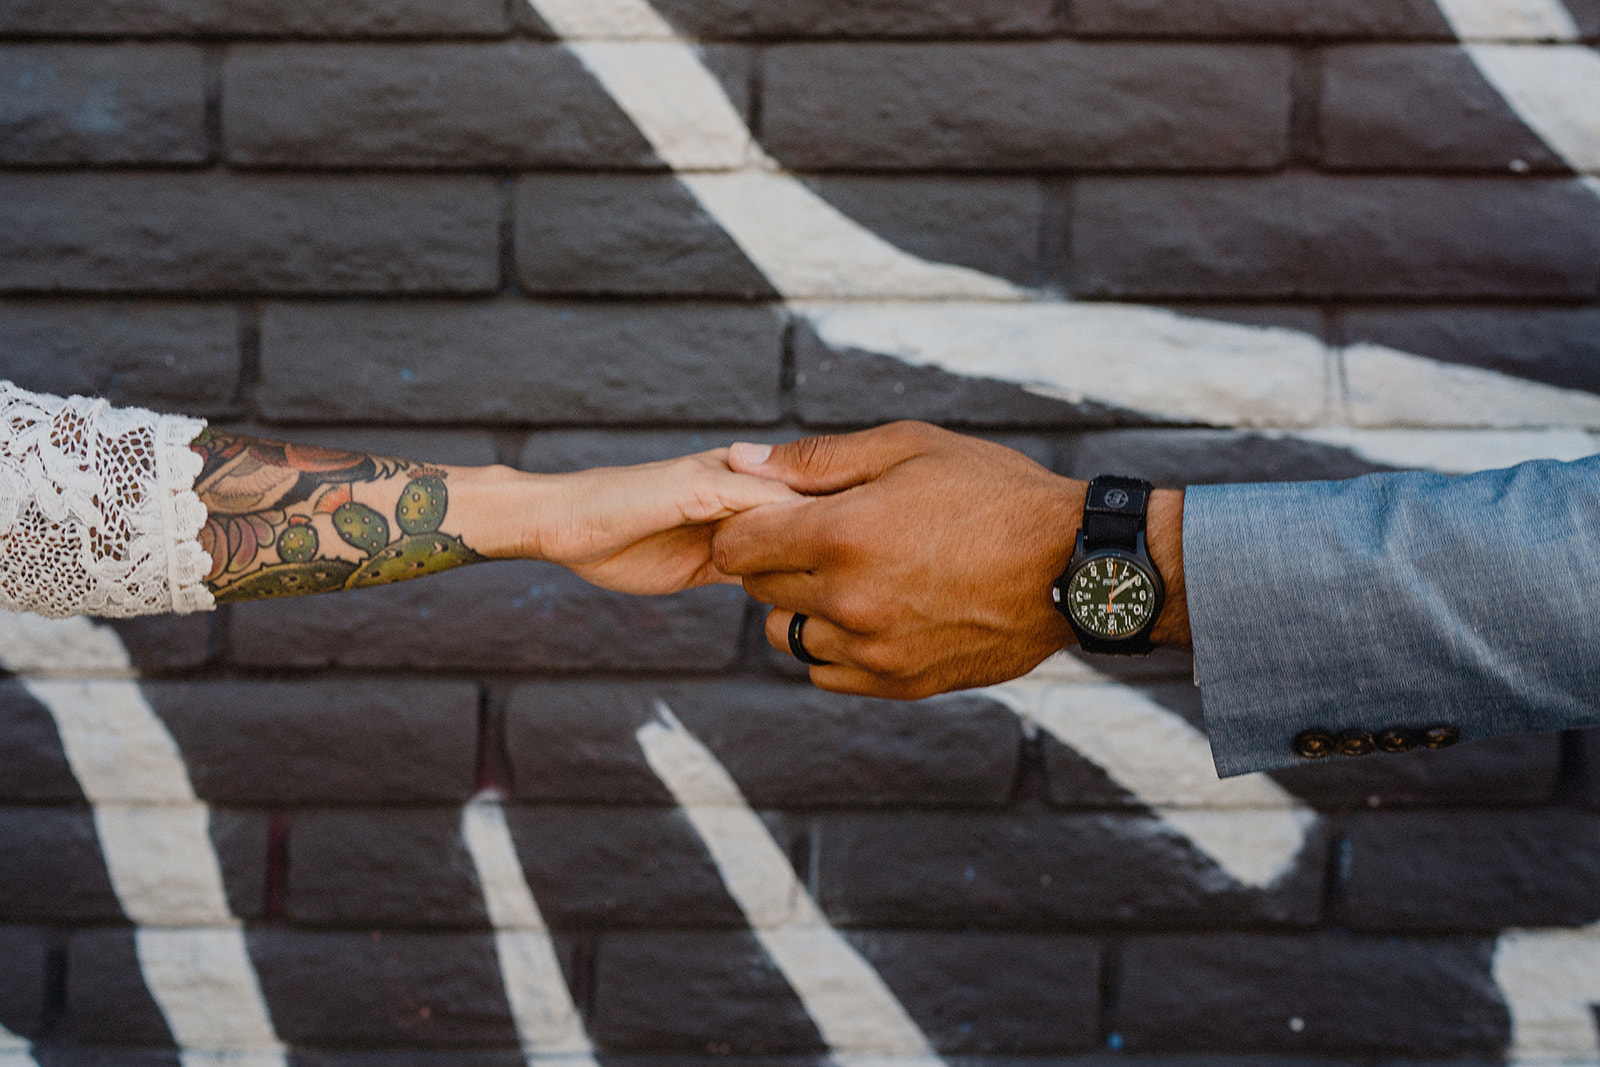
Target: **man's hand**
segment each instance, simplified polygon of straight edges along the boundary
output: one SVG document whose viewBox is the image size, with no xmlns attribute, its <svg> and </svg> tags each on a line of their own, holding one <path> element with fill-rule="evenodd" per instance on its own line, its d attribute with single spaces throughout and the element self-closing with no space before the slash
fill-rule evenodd
<svg viewBox="0 0 1600 1067">
<path fill-rule="evenodd" d="M 905 699 L 1000 682 L 1025 673 L 1072 641 L 1070 628 L 1051 603 L 1050 584 L 1065 569 L 1082 513 L 1086 484 L 1055 475 L 1014 450 L 919 423 L 899 423 L 855 434 L 811 438 L 775 447 L 736 444 L 729 457 L 733 469 L 781 481 L 810 498 L 760 508 L 728 519 L 717 529 L 713 557 L 720 572 L 742 576 L 750 595 L 775 606 L 765 626 L 769 643 L 787 653 L 787 628 L 795 611 L 809 616 L 803 633 L 806 650 L 832 665 L 812 668 L 811 678 L 822 689 Z"/>
</svg>

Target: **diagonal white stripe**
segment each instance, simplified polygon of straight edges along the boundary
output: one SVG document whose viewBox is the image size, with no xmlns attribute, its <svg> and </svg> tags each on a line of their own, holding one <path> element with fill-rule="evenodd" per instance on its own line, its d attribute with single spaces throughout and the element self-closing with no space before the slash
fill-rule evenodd
<svg viewBox="0 0 1600 1067">
<path fill-rule="evenodd" d="M 907 1067 L 932 1067 L 941 1063 L 918 1027 L 879 976 L 852 945 L 833 929 L 795 875 L 791 866 L 721 763 L 682 725 L 664 703 L 657 702 L 659 719 L 640 728 L 637 736 L 650 767 L 671 792 L 704 843 L 750 927 L 801 1000 L 829 1048 L 841 1062 L 862 1063 L 859 1057 L 896 1057 Z"/>
<path fill-rule="evenodd" d="M 576 1067 L 594 1067 L 593 1048 L 562 972 L 550 936 L 517 856 L 501 804 L 493 796 L 481 795 L 462 809 L 462 834 L 473 859 L 495 934 L 496 947 L 506 993 L 522 1048 L 529 1065 L 559 1056 Z"/>
<path fill-rule="evenodd" d="M 274 1032 L 242 932 L 228 906 L 218 858 L 209 836 L 209 810 L 197 798 L 175 742 L 133 681 L 42 679 L 21 678 L 31 695 L 51 712 L 72 770 L 91 805 L 110 879 L 124 913 L 137 924 L 136 945 L 146 985 L 164 1015 L 186 1067 L 204 1067 L 221 1057 L 246 1067 L 285 1067 L 287 1057 Z M 37 650 L 54 646 L 73 653 L 56 657 L 55 672 L 73 663 L 90 676 L 127 672 L 131 660 L 114 631 L 81 618 L 54 620 L 0 611 L 0 666 L 25 669 L 40 662 Z"/>
<path fill-rule="evenodd" d="M 1569 42 L 1578 39 L 1578 28 L 1561 0 L 1438 0 L 1438 5 L 1457 38 L 1462 41 L 1548 41 Z"/>
<path fill-rule="evenodd" d="M 1494 88 L 1542 140 L 1580 174 L 1600 174 L 1600 53 L 1580 45 L 1531 45 L 1481 44 L 1466 46 L 1466 52 Z"/>
<path fill-rule="evenodd" d="M 1600 1006 L 1600 925 L 1582 929 L 1508 931 L 1500 936 L 1494 955 L 1494 974 L 1510 1008 L 1513 1021 L 1511 1062 L 1526 1067 L 1600 1063 L 1600 1023 L 1595 1015 Z"/>
<path fill-rule="evenodd" d="M 31 1044 L 25 1039 L 0 1025 L 0 1067 L 37 1067 L 37 1063 L 31 1053 Z"/>
<path fill-rule="evenodd" d="M 1046 680 L 1048 668 L 1038 676 L 982 690 L 1102 768 L 1115 783 L 1154 809 L 1163 821 L 1181 833 L 1239 883 L 1263 889 L 1292 871 L 1318 815 L 1265 775 L 1218 779 L 1208 739 L 1181 717 L 1136 690 L 1114 683 L 1086 684 L 1052 684 Z"/>
</svg>

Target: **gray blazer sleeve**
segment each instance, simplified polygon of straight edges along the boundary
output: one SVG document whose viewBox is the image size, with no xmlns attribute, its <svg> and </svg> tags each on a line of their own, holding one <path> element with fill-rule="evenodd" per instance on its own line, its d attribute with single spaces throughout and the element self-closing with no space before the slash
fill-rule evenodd
<svg viewBox="0 0 1600 1067">
<path fill-rule="evenodd" d="M 1452 478 L 1424 473 L 1377 474 L 1343 482 L 1192 487 L 1185 496 L 1184 570 L 1205 721 L 1219 774 L 1226 776 L 1304 763 L 1294 742 L 1301 733 L 1457 728 L 1462 739 L 1600 725 L 1600 456 L 1572 463 L 1536 461 L 1505 470 Z"/>
</svg>

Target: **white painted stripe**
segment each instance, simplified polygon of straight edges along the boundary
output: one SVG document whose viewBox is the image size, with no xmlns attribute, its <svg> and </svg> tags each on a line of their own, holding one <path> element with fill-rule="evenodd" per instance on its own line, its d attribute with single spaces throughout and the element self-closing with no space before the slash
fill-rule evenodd
<svg viewBox="0 0 1600 1067">
<path fill-rule="evenodd" d="M 902 251 L 841 213 L 795 178 L 782 172 L 757 146 L 745 122 L 694 48 L 683 40 L 633 40 L 655 12 L 640 0 L 529 0 L 535 10 L 553 27 L 568 27 L 586 37 L 606 37 L 610 40 L 568 40 L 569 47 L 706 209 L 779 291 L 788 297 L 850 297 L 866 293 L 913 299 L 950 298 L 1020 300 L 1025 293 L 1010 283 L 967 268 L 931 263 Z"/>
<path fill-rule="evenodd" d="M 1578 28 L 1561 0 L 1438 0 L 1438 5 L 1457 38 L 1463 41 L 1572 41 L 1578 38 Z"/>
<path fill-rule="evenodd" d="M 555 34 L 568 41 L 587 40 L 677 39 L 675 31 L 646 0 L 536 0 L 535 9 Z"/>
<path fill-rule="evenodd" d="M 517 856 L 501 804 L 495 796 L 485 794 L 475 799 L 462 810 L 462 834 L 475 865 L 495 934 L 496 948 L 506 993 L 523 1052 L 529 1064 L 551 1057 L 565 1057 L 576 1067 L 594 1067 L 593 1048 L 560 967 L 555 948 Z"/>
<path fill-rule="evenodd" d="M 287 1057 L 274 1032 L 241 929 L 229 910 L 219 862 L 208 832 L 209 811 L 197 798 L 175 741 L 134 682 L 22 677 L 23 686 L 52 714 L 71 768 L 91 806 L 109 877 L 124 913 L 138 925 L 136 944 L 145 981 L 177 1042 L 185 1067 L 202 1067 L 244 1054 L 250 1067 L 284 1067 Z M 83 618 L 52 620 L 24 614 L 0 613 L 0 664 L 11 670 L 42 662 L 37 651 L 55 644 L 72 652 L 85 673 L 102 675 L 128 670 L 131 660 L 114 631 Z M 73 663 L 64 655 L 48 663 L 59 674 Z"/>
<path fill-rule="evenodd" d="M 37 1067 L 37 1062 L 32 1056 L 30 1042 L 0 1024 L 0 1067 Z"/>
<path fill-rule="evenodd" d="M 1293 437 L 1343 449 L 1374 463 L 1402 469 L 1421 469 L 1453 474 L 1506 468 L 1534 459 L 1577 460 L 1600 452 L 1600 438 L 1577 429 L 1554 429 L 1519 431 L 1391 430 L 1332 429 L 1297 431 Z"/>
<path fill-rule="evenodd" d="M 1015 306 L 968 303 L 853 302 L 797 305 L 826 344 L 890 356 L 914 366 L 936 367 L 953 374 L 1012 382 L 1039 394 L 1072 403 L 1092 402 L 1178 421 L 1256 426 L 1323 425 L 1334 412 L 1328 349 L 1320 341 L 1302 333 L 1186 318 L 1165 310 L 1127 305 L 1046 303 Z"/>
<path fill-rule="evenodd" d="M 1584 929 L 1511 931 L 1501 935 L 1494 955 L 1494 974 L 1511 1010 L 1513 1029 L 1510 1057 L 1512 1064 L 1547 1067 L 1580 1063 L 1591 1066 L 1600 1062 L 1600 1037 L 1595 1010 L 1600 1007 L 1600 925 Z"/>
<path fill-rule="evenodd" d="M 1103 769 L 1113 782 L 1139 799 L 1237 881 L 1247 886 L 1268 887 L 1293 870 L 1318 816 L 1265 774 L 1218 779 L 1207 737 L 1181 717 L 1139 691 L 1119 684 L 1044 684 L 1024 679 L 981 690 Z"/>
<path fill-rule="evenodd" d="M 1361 427 L 1488 427 L 1492 428 L 1567 427 L 1600 427 L 1600 396 L 1586 391 L 1561 388 L 1464 365 L 1448 364 L 1374 345 L 1356 345 L 1342 351 L 1350 422 Z"/>
<path fill-rule="evenodd" d="M 1465 49 L 1487 80 L 1538 136 L 1576 171 L 1586 174 L 1600 173 L 1600 53 L 1582 45 L 1502 45 L 1478 44 Z"/>
<path fill-rule="evenodd" d="M 830 924 L 795 875 L 789 863 L 724 767 L 681 723 L 664 703 L 657 702 L 659 719 L 640 728 L 636 735 L 651 768 L 669 789 L 696 830 L 758 939 L 795 991 L 836 1058 L 858 1064 L 856 1057 L 892 1057 L 924 1067 L 941 1063 L 920 1030 L 876 972 Z"/>
</svg>

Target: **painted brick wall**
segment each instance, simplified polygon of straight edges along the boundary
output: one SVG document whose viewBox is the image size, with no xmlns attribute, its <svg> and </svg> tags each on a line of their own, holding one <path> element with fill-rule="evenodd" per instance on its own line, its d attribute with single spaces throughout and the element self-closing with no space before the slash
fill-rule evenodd
<svg viewBox="0 0 1600 1067">
<path fill-rule="evenodd" d="M 1132 472 L 1163 482 L 1339 477 L 1410 465 L 1457 471 L 1594 451 L 1600 403 L 1600 4 L 1593 0 L 595 0 L 0 0 L 0 374 L 27 387 L 200 414 L 228 427 L 454 462 L 565 470 L 915 416 L 994 436 L 1064 473 Z M 1600 1064 L 1600 738 L 1540 736 L 1216 782 L 1183 658 L 1109 666 L 1066 658 L 1022 683 L 910 705 L 826 696 L 763 644 L 759 608 L 725 587 L 647 602 L 607 594 L 540 564 L 496 564 L 394 588 L 115 625 L 0 621 L 0 1064 L 344 1067 L 612 1063 L 1016 1062 L 1161 1065 Z"/>
</svg>

